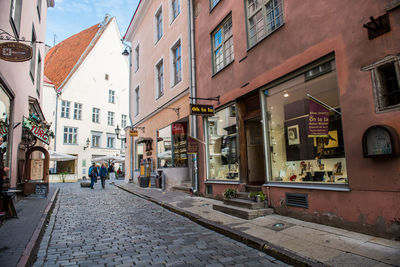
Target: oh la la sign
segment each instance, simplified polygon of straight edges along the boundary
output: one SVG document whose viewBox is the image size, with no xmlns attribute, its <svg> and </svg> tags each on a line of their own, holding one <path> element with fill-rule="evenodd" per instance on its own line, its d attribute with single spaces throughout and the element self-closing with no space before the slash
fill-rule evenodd
<svg viewBox="0 0 400 267">
<path fill-rule="evenodd" d="M 30 60 L 32 57 L 32 48 L 28 45 L 16 42 L 6 42 L 4 43 L 0 43 L 0 59 L 1 59 L 12 62 L 21 62 Z"/>
</svg>

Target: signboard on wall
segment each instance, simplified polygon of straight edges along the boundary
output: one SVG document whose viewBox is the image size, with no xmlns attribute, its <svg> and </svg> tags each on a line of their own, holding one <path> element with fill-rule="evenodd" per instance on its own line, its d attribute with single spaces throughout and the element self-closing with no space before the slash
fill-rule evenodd
<svg viewBox="0 0 400 267">
<path fill-rule="evenodd" d="M 210 105 L 191 104 L 190 105 L 190 115 L 210 116 L 213 116 L 215 111 L 213 106 L 211 105 Z"/>
<path fill-rule="evenodd" d="M 40 159 L 36 160 L 31 159 L 31 180 L 41 180 L 43 179 L 43 175 L 44 161 Z"/>
<path fill-rule="evenodd" d="M 138 135 L 138 131 L 136 130 L 130 130 L 129 134 L 130 132 L 130 136 L 135 137 L 139 136 Z"/>
<path fill-rule="evenodd" d="M 46 129 L 40 124 L 36 123 L 29 119 L 24 117 L 23 123 L 23 127 L 28 128 L 33 135 L 37 138 L 42 141 L 46 144 L 49 145 L 50 141 L 50 138 L 48 133 L 48 129 Z"/>
<path fill-rule="evenodd" d="M 21 62 L 30 60 L 32 57 L 32 48 L 28 45 L 16 42 L 7 42 L 5 43 L 0 43 L 0 59 L 1 59 L 12 62 Z"/>
</svg>

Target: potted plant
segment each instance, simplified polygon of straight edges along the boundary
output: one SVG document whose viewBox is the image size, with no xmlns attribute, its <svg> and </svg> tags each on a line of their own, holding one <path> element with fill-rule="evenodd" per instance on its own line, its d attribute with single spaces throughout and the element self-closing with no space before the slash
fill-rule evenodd
<svg viewBox="0 0 400 267">
<path fill-rule="evenodd" d="M 229 199 L 232 198 L 236 197 L 237 191 L 237 190 L 229 188 L 227 189 L 226 189 L 224 193 L 224 197 Z"/>
<path fill-rule="evenodd" d="M 263 192 L 261 191 L 257 192 L 251 192 L 249 196 L 252 199 L 256 202 L 261 202 L 265 201 L 265 196 Z"/>
</svg>

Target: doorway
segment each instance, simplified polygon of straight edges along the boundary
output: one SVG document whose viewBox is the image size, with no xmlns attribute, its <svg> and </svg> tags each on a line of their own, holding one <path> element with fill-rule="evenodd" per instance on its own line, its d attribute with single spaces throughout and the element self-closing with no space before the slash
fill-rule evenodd
<svg viewBox="0 0 400 267">
<path fill-rule="evenodd" d="M 245 121 L 246 139 L 247 154 L 248 176 L 248 185 L 261 185 L 265 183 L 265 158 L 263 140 L 261 117 L 256 117 Z"/>
</svg>

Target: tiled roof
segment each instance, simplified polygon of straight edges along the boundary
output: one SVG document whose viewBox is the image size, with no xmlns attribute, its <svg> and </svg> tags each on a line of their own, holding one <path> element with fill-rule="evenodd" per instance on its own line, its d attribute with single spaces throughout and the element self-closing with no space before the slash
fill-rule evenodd
<svg viewBox="0 0 400 267">
<path fill-rule="evenodd" d="M 77 63 L 81 63 L 93 46 L 88 48 L 94 38 L 99 30 L 100 24 L 97 24 L 76 34 L 63 41 L 51 48 L 45 58 L 44 74 L 52 81 L 58 91 L 62 89 L 61 87 L 66 80 L 70 77 L 77 68 L 73 68 Z M 98 35 L 96 39 L 98 40 Z M 80 61 L 81 55 L 82 59 Z"/>
</svg>

